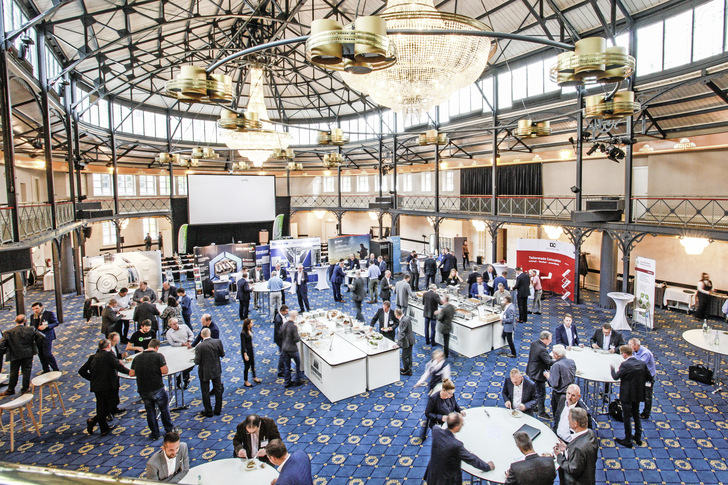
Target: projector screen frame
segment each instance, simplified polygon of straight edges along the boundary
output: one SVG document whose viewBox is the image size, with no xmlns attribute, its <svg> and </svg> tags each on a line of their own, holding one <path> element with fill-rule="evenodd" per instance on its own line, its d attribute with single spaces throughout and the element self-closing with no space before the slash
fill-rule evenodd
<svg viewBox="0 0 728 485">
<path fill-rule="evenodd" d="M 212 174 L 208 173 L 200 174 L 196 173 L 194 174 L 186 174 L 187 194 L 188 224 L 192 226 L 219 225 L 249 224 L 272 223 L 277 215 L 276 208 L 277 192 L 275 175 L 258 175 L 236 174 L 232 175 L 228 174 Z M 191 205 L 190 177 L 235 177 L 258 178 L 272 178 L 273 184 L 273 194 L 272 198 L 273 204 L 273 216 L 270 220 L 265 218 L 254 220 L 223 222 L 219 221 L 197 222 L 193 222 L 193 211 Z"/>
</svg>

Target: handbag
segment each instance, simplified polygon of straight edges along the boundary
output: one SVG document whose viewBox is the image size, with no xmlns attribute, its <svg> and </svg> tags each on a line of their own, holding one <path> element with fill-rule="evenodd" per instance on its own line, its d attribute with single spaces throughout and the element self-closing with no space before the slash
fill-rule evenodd
<svg viewBox="0 0 728 485">
<path fill-rule="evenodd" d="M 622 422 L 623 420 L 622 406 L 620 400 L 614 400 L 609 403 L 608 410 L 612 418 L 618 421 Z"/>
<path fill-rule="evenodd" d="M 701 364 L 689 366 L 689 379 L 705 384 L 712 385 L 713 383 L 713 370 L 712 370 Z"/>
</svg>

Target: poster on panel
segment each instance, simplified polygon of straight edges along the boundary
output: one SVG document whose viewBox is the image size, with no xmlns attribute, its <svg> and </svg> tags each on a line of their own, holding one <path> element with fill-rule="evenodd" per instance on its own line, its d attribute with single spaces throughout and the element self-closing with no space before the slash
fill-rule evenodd
<svg viewBox="0 0 728 485">
<path fill-rule="evenodd" d="M 247 268 L 253 267 L 255 263 L 255 250 L 252 244 L 227 244 L 225 245 L 213 245 L 194 248 L 195 260 L 200 269 L 200 275 L 202 280 L 209 279 L 215 280 L 223 276 L 241 272 L 244 267 Z"/>
<path fill-rule="evenodd" d="M 347 260 L 350 254 L 354 254 L 357 259 L 367 259 L 370 251 L 370 234 L 356 235 L 338 236 L 333 238 L 329 238 L 328 243 L 328 253 L 330 262 L 337 262 L 341 259 Z"/>
<path fill-rule="evenodd" d="M 537 270 L 541 278 L 543 290 L 552 292 L 573 301 L 574 282 L 578 280 L 575 273 L 574 245 L 565 242 L 541 239 L 517 239 L 517 248 L 516 263 L 525 271 L 533 269 Z"/>
<path fill-rule="evenodd" d="M 155 290 L 162 287 L 161 252 L 157 250 L 153 251 L 136 251 L 124 253 L 105 254 L 102 258 L 95 258 L 84 261 L 84 267 L 90 268 L 85 277 L 85 292 L 87 298 L 95 297 L 102 301 L 107 301 L 123 287 L 132 288 L 138 288 L 140 281 L 146 281 L 149 287 Z"/>
<path fill-rule="evenodd" d="M 284 239 L 274 240 L 270 242 L 270 264 L 273 269 L 279 262 L 283 268 L 295 268 L 299 263 L 303 265 L 306 270 L 310 270 L 312 266 L 316 266 L 320 260 L 321 256 L 321 241 L 319 237 L 311 237 L 313 238 L 290 239 Z"/>
<path fill-rule="evenodd" d="M 655 291 L 655 277 L 656 261 L 654 260 L 637 256 L 635 264 L 634 288 L 635 300 L 635 308 L 644 310 L 644 312 L 634 312 L 634 321 L 643 324 L 648 328 L 653 329 L 653 323 Z"/>
<path fill-rule="evenodd" d="M 260 265 L 265 279 L 268 280 L 270 276 L 270 245 L 258 245 L 255 249 L 255 264 Z"/>
<path fill-rule="evenodd" d="M 401 262 L 402 258 L 401 249 L 401 236 L 391 236 L 386 239 L 392 243 L 392 273 L 393 275 L 401 272 Z"/>
</svg>

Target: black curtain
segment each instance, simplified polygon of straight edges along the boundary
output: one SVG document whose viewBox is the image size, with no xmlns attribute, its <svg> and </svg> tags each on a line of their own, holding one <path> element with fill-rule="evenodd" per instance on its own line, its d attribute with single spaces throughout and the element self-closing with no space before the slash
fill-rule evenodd
<svg viewBox="0 0 728 485">
<path fill-rule="evenodd" d="M 542 176 L 542 164 L 538 163 L 524 164 L 501 166 L 497 167 L 497 185 L 498 195 L 520 195 L 539 196 L 543 195 Z M 492 167 L 474 167 L 460 170 L 460 195 L 492 195 Z"/>
</svg>

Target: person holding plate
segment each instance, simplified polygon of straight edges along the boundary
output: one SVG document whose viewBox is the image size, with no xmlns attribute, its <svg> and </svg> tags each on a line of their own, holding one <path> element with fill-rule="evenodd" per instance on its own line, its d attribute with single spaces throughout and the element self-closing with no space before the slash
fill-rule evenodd
<svg viewBox="0 0 728 485">
<path fill-rule="evenodd" d="M 379 330 L 382 335 L 390 340 L 395 341 L 395 327 L 399 324 L 399 320 L 396 316 L 394 311 L 391 309 L 391 305 L 389 301 L 384 301 L 382 306 L 371 320 L 370 324 L 372 328 L 376 328 L 376 323 L 379 322 Z"/>
<path fill-rule="evenodd" d="M 446 422 L 448 415 L 453 412 L 457 412 L 465 417 L 465 413 L 458 404 L 455 398 L 454 393 L 455 387 L 453 382 L 449 379 L 445 379 L 442 385 L 442 389 L 438 392 L 429 397 L 427 405 L 425 410 L 426 422 L 421 434 L 422 440 L 426 439 L 428 429 Z"/>
<path fill-rule="evenodd" d="M 274 420 L 269 418 L 253 414 L 246 417 L 244 421 L 237 426 L 237 430 L 233 439 L 234 451 L 234 457 L 243 458 L 256 458 L 262 462 L 271 463 L 266 453 L 265 448 L 269 442 L 275 439 L 281 439 L 281 436 Z"/>
</svg>

